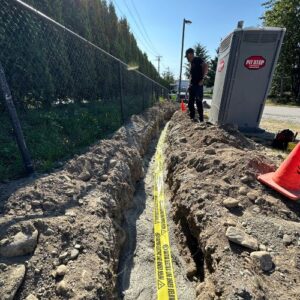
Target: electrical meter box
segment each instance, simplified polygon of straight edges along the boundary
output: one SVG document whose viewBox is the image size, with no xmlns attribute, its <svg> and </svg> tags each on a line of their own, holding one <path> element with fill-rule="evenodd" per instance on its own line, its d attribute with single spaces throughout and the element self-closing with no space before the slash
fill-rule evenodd
<svg viewBox="0 0 300 300">
<path fill-rule="evenodd" d="M 285 28 L 264 27 L 266 28 L 252 28 L 236 29 L 224 39 L 223 39 L 219 48 L 218 59 L 212 102 L 210 113 L 210 122 L 217 124 L 233 124 L 238 126 L 240 130 L 249 131 L 254 131 L 258 129 L 266 100 L 272 80 L 273 73 L 278 59 L 283 39 L 285 32 Z"/>
</svg>

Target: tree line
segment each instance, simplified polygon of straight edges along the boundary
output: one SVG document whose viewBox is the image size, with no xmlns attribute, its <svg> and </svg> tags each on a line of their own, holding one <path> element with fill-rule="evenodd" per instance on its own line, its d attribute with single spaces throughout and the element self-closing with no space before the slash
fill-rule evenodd
<svg viewBox="0 0 300 300">
<path fill-rule="evenodd" d="M 18 105 L 25 107 L 48 107 L 56 103 L 64 101 L 95 101 L 101 99 L 118 97 L 120 88 L 120 71 L 123 75 L 124 88 L 128 93 L 143 89 L 146 80 L 136 73 L 128 75 L 127 69 L 119 65 L 116 61 L 92 47 L 78 38 L 13 1 L 3 0 L 0 4 L 0 60 L 5 70 L 8 81 Z M 160 83 L 165 84 L 146 54 L 140 50 L 127 22 L 126 18 L 118 18 L 113 4 L 102 0 L 25 0 L 25 2 L 126 63 L 132 65 L 137 65 L 140 71 Z"/>
<path fill-rule="evenodd" d="M 271 93 L 272 95 L 282 101 L 292 101 L 300 103 L 300 4 L 299 0 L 269 0 L 262 4 L 266 10 L 262 18 L 265 26 L 286 27 L 286 33 L 282 47 L 277 67 L 275 73 Z"/>
</svg>

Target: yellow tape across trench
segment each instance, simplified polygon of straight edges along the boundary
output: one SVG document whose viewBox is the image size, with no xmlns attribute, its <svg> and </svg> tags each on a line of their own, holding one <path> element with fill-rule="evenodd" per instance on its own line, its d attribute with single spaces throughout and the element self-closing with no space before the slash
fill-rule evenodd
<svg viewBox="0 0 300 300">
<path fill-rule="evenodd" d="M 155 262 L 156 276 L 157 296 L 157 300 L 178 300 L 173 269 L 167 222 L 165 205 L 164 182 L 164 143 L 168 127 L 168 123 L 160 136 L 155 156 L 154 179 L 154 187 L 153 191 L 154 199 L 154 230 L 155 252 Z"/>
</svg>

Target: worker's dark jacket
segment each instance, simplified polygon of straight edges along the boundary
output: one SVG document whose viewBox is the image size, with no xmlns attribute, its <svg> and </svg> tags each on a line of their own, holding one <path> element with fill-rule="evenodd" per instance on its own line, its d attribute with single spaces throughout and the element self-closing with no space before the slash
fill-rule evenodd
<svg viewBox="0 0 300 300">
<path fill-rule="evenodd" d="M 205 62 L 199 57 L 194 57 L 193 61 L 191 62 L 190 75 L 191 81 L 191 85 L 198 85 L 199 83 L 203 78 L 203 73 L 202 64 Z"/>
</svg>

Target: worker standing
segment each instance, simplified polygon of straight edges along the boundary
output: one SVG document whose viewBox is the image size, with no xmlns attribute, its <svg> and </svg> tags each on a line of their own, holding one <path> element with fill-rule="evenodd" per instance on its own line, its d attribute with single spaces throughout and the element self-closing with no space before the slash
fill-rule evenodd
<svg viewBox="0 0 300 300">
<path fill-rule="evenodd" d="M 196 122 L 198 121 L 195 117 L 195 101 L 197 108 L 199 115 L 199 121 L 204 122 L 203 107 L 203 85 L 204 79 L 208 72 L 208 66 L 206 62 L 201 58 L 195 56 L 194 49 L 190 48 L 186 50 L 186 57 L 190 64 L 190 78 L 189 97 L 188 106 L 191 119 Z"/>
</svg>

